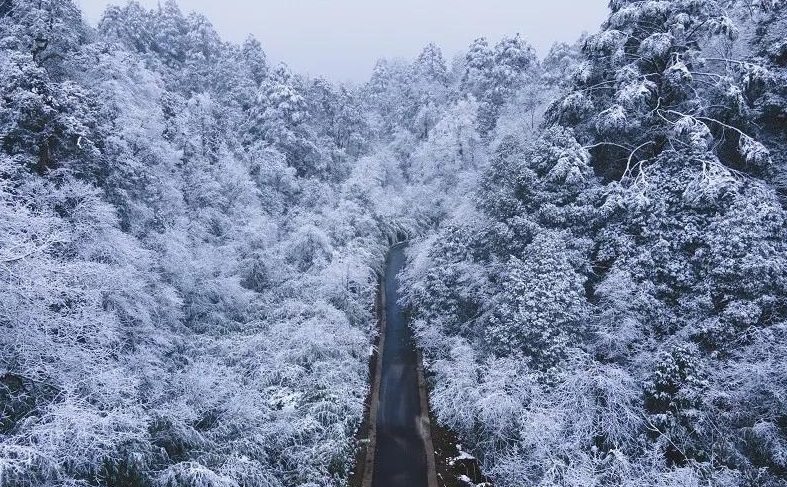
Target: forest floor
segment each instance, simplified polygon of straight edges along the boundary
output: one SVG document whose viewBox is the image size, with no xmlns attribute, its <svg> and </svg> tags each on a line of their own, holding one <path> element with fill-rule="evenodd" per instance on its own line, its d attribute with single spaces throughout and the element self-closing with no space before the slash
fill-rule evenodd
<svg viewBox="0 0 787 487">
<path fill-rule="evenodd" d="M 484 475 L 477 459 L 463 450 L 457 435 L 451 430 L 441 425 L 433 418 L 432 423 L 432 437 L 435 451 L 436 474 L 439 487 L 493 487 L 492 481 Z"/>
</svg>

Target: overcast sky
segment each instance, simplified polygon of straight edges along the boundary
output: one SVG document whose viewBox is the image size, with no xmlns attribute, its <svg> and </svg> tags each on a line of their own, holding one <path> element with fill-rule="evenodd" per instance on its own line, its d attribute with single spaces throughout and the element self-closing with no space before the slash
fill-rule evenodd
<svg viewBox="0 0 787 487">
<path fill-rule="evenodd" d="M 442 47 L 448 59 L 468 46 L 474 38 L 484 36 L 494 42 L 504 35 L 520 33 L 543 55 L 554 41 L 575 41 L 583 31 L 595 32 L 607 14 L 607 0 L 178 0 L 183 11 L 199 11 L 208 17 L 225 40 L 240 42 L 250 33 L 261 41 L 268 56 L 273 62 L 284 61 L 294 70 L 305 74 L 326 76 L 337 81 L 363 81 L 368 77 L 376 60 L 382 57 L 414 58 L 425 44 L 434 42 Z M 82 7 L 87 19 L 95 24 L 108 4 L 124 4 L 125 0 L 76 0 Z M 142 4 L 152 7 L 158 4 L 157 0 L 139 0 Z"/>
</svg>

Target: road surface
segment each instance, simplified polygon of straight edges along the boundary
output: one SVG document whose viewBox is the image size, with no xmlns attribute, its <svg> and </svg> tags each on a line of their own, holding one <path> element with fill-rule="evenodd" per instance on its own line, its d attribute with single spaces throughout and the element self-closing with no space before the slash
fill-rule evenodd
<svg viewBox="0 0 787 487">
<path fill-rule="evenodd" d="M 396 277 L 405 264 L 404 245 L 400 244 L 391 249 L 385 271 L 386 330 L 383 348 L 380 381 L 379 404 L 376 423 L 377 435 L 372 487 L 429 487 L 429 463 L 426 457 L 428 434 L 428 412 L 423 410 L 425 391 L 419 387 L 419 357 L 416 351 L 412 334 L 406 322 L 404 314 L 398 303 L 399 294 Z"/>
</svg>

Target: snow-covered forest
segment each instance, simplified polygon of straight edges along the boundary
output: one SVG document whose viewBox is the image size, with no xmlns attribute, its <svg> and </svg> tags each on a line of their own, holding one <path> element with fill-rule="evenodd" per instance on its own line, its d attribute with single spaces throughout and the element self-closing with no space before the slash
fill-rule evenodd
<svg viewBox="0 0 787 487">
<path fill-rule="evenodd" d="M 435 419 L 456 431 L 499 487 L 550 486 L 787 486 L 787 4 L 784 0 L 611 0 L 609 17 L 599 31 L 553 47 L 541 60 L 523 35 L 477 40 L 455 59 L 446 59 L 438 45 L 428 44 L 415 60 L 379 60 L 369 81 L 354 87 L 299 75 L 268 61 L 262 45 L 252 37 L 240 45 L 223 41 L 204 15 L 184 12 L 171 0 L 150 11 L 134 2 L 107 10 L 96 28 L 86 23 L 73 0 L 0 0 L 0 487 L 225 487 L 344 486 L 348 481 L 369 385 L 369 353 L 377 329 L 374 306 L 378 278 L 390 243 L 410 238 L 409 264 L 401 280 L 426 365 Z"/>
</svg>

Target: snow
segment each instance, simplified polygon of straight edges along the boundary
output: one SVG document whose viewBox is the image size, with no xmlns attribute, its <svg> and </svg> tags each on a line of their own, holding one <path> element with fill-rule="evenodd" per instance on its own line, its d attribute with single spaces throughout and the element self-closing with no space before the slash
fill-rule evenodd
<svg viewBox="0 0 787 487">
<path fill-rule="evenodd" d="M 784 188 L 784 1 L 752 16 L 721 0 L 612 0 L 609 21 L 594 35 L 554 47 L 542 62 L 522 35 L 477 40 L 453 61 L 431 43 L 413 60 L 381 60 L 368 83 L 346 87 L 269 65 L 260 42 L 226 43 L 200 14 L 185 15 L 172 0 L 149 12 L 136 3 L 110 8 L 97 30 L 86 25 L 72 0 L 14 0 L 13 12 L 0 2 L 0 408 L 0 482 L 12 485 L 101 485 L 128 481 L 161 486 L 345 485 L 369 387 L 368 365 L 377 331 L 373 305 L 387 250 L 394 240 L 411 239 L 401 288 L 429 376 L 433 414 L 471 443 L 498 486 L 627 484 L 636 485 L 737 485 L 742 478 L 780 485 L 786 449 L 777 419 L 784 416 L 787 288 Z M 477 460 L 460 445 L 452 464 Z"/>
</svg>

